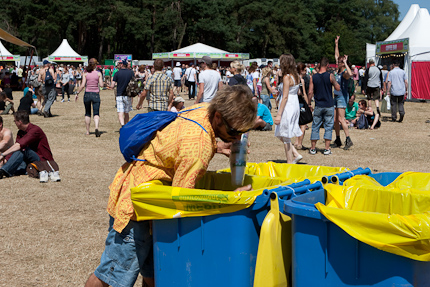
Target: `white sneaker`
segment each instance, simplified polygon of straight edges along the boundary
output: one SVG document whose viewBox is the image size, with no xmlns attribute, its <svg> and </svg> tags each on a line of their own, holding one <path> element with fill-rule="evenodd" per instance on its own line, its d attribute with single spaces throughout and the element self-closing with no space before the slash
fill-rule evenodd
<svg viewBox="0 0 430 287">
<path fill-rule="evenodd" d="M 59 171 L 54 171 L 56 172 L 49 172 L 49 177 L 52 182 L 56 182 L 61 181 L 59 174 Z"/>
<path fill-rule="evenodd" d="M 38 173 L 40 174 L 39 175 L 40 183 L 47 183 L 49 178 L 48 173 L 47 171 L 42 171 Z"/>
<path fill-rule="evenodd" d="M 61 102 L 64 102 L 64 99 L 62 99 Z"/>
<path fill-rule="evenodd" d="M 301 160 L 303 159 L 303 156 L 299 154 L 293 161 L 292 164 L 296 164 Z"/>
<path fill-rule="evenodd" d="M 324 155 L 331 155 L 332 154 L 331 149 L 325 149 L 324 151 Z"/>
</svg>

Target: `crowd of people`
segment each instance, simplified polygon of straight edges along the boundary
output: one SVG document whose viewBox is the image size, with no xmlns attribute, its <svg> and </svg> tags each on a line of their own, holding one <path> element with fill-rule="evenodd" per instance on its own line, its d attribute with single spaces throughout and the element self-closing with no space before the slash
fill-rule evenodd
<svg viewBox="0 0 430 287">
<path fill-rule="evenodd" d="M 332 154 L 331 149 L 342 147 L 346 150 L 352 148 L 353 144 L 349 131 L 351 127 L 374 129 L 380 127 L 380 102 L 385 93 L 390 96 L 394 122 L 399 109 L 401 123 L 405 115 L 403 103 L 407 90 L 406 75 L 397 62 L 386 73 L 370 61 L 369 68 L 362 73 L 348 61 L 348 55 L 342 55 L 338 48 L 340 37 L 335 38 L 335 51 L 336 69 L 331 67 L 327 58 L 323 56 L 317 65 L 312 66 L 296 61 L 293 55 L 286 54 L 279 56 L 279 67 L 271 62 L 261 67 L 255 62 L 248 67 L 237 61 L 232 61 L 229 68 L 219 68 L 209 55 L 202 57 L 196 65 L 177 62 L 173 68 L 168 66 L 160 59 L 155 60 L 152 67 L 142 66 L 134 67 L 126 60 L 118 62 L 115 68 L 100 66 L 95 58 L 90 59 L 87 66 L 75 68 L 67 65 L 56 65 L 45 60 L 42 67 L 19 73 L 20 77 L 16 82 L 24 88 L 24 94 L 17 109 L 12 94 L 12 81 L 7 77 L 2 77 L 2 88 L 0 92 L 0 109 L 3 114 L 13 113 L 15 123 L 19 131 L 14 142 L 11 130 L 3 126 L 3 120 L 0 116 L 0 178 L 23 174 L 40 162 L 48 162 L 50 167 L 39 171 L 40 182 L 60 181 L 58 169 L 50 165 L 55 163 L 45 134 L 41 128 L 31 123 L 29 115 L 37 113 L 46 117 L 51 117 L 51 107 L 60 94 L 63 102 L 70 102 L 70 94 L 75 94 L 75 102 L 83 91 L 86 135 L 90 134 L 91 116 L 94 120 L 96 137 L 100 137 L 99 125 L 100 117 L 100 90 L 109 89 L 114 91 L 119 124 L 123 126 L 129 122 L 134 100 L 136 110 L 141 110 L 146 99 L 149 112 L 168 111 L 182 113 L 180 119 L 169 123 L 145 144 L 132 163 L 127 162 L 119 169 L 110 187 L 110 196 L 107 210 L 110 216 L 109 232 L 99 266 L 87 281 L 86 286 L 133 286 L 139 272 L 144 276 L 144 285 L 153 286 L 152 238 L 149 221 L 135 221 L 130 189 L 142 183 L 159 179 L 175 187 L 194 188 L 196 182 L 202 177 L 215 153 L 229 155 L 231 143 L 240 139 L 242 135 L 252 129 L 259 131 L 272 131 L 274 125 L 274 135 L 282 142 L 288 163 L 294 164 L 302 160 L 303 140 L 308 124 L 312 123 L 309 152 L 312 156 L 317 153 L 317 143 L 320 138 L 320 129 L 324 127 L 324 155 Z M 361 86 L 368 99 L 356 102 L 356 87 Z M 194 102 L 191 107 L 184 107 L 185 101 L 181 93 Z M 249 190 L 252 186 L 245 186 L 237 190 Z M 332 143 L 333 128 L 337 137 Z M 345 137 L 345 142 L 341 141 L 341 132 Z M 376 112 L 371 107 L 373 101 Z M 276 115 L 272 117 L 273 108 Z"/>
</svg>

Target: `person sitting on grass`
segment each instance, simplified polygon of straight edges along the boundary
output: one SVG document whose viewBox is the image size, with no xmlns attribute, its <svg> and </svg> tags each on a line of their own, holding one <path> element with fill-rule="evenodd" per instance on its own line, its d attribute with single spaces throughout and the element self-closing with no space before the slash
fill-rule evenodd
<svg viewBox="0 0 430 287">
<path fill-rule="evenodd" d="M 346 108 L 346 112 L 345 117 L 348 125 L 352 125 L 353 126 L 356 124 L 357 120 L 357 112 L 359 108 L 358 104 L 359 103 L 355 102 L 355 95 L 352 95 L 349 100 Z"/>
<path fill-rule="evenodd" d="M 258 102 L 258 99 L 255 95 L 252 100 L 256 103 L 257 103 L 258 103 L 257 111 L 257 117 L 255 121 L 255 124 L 253 129 L 260 131 L 272 131 L 273 119 L 269 109 L 266 105 L 259 103 Z"/>
<path fill-rule="evenodd" d="M 39 111 L 36 107 L 36 104 L 33 99 L 34 92 L 31 86 L 27 91 L 25 95 L 25 96 L 20 99 L 20 104 L 18 108 L 18 111 L 27 111 L 27 113 L 31 114 L 35 114 Z"/>
<path fill-rule="evenodd" d="M 185 100 L 181 97 L 177 97 L 173 100 L 172 105 L 172 107 L 170 111 L 174 112 L 178 112 L 185 108 L 184 104 Z"/>
<path fill-rule="evenodd" d="M 375 113 L 372 108 L 368 105 L 366 100 L 360 100 L 358 104 L 359 108 L 357 112 L 357 114 L 356 121 L 357 119 L 357 122 L 361 115 L 365 114 L 369 127 L 370 125 L 369 129 L 374 130 L 372 129 L 378 128 L 381 126 L 381 122 L 379 120 L 379 114 Z"/>
<path fill-rule="evenodd" d="M 6 93 L 4 92 L 0 92 L 0 114 L 5 115 L 3 114 L 8 114 L 8 112 L 12 107 L 13 109 L 13 101 L 7 97 Z"/>
<path fill-rule="evenodd" d="M 18 131 L 15 144 L 14 144 L 4 152 L 0 153 L 0 162 L 6 158 L 9 160 L 0 168 L 0 180 L 4 177 L 9 177 L 22 174 L 25 174 L 26 168 L 29 163 L 40 161 L 53 161 L 52 153 L 46 136 L 42 129 L 39 127 L 30 123 L 28 111 L 17 111 L 14 115 L 14 121 L 19 131 Z M 58 171 L 49 174 L 51 181 L 60 181 Z M 46 176 L 46 180 L 42 181 L 42 177 L 40 182 L 46 182 L 49 180 Z"/>
</svg>

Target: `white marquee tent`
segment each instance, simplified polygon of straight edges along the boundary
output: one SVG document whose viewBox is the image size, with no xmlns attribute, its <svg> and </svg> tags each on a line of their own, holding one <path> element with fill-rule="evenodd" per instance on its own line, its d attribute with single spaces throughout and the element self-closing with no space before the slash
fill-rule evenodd
<svg viewBox="0 0 430 287">
<path fill-rule="evenodd" d="M 52 54 L 48 56 L 48 60 L 50 61 L 59 62 L 82 62 L 87 64 L 88 62 L 88 57 L 86 56 L 82 56 L 80 55 L 72 49 L 67 40 L 68 39 L 63 39 L 62 43 L 61 44 Z"/>
<path fill-rule="evenodd" d="M 4 46 L 0 40 L 0 61 L 11 61 L 15 62 L 15 65 L 18 65 L 20 61 L 20 56 L 18 55 L 12 55 Z"/>
<path fill-rule="evenodd" d="M 171 61 L 173 66 L 173 61 L 190 61 L 196 63 L 196 60 L 200 59 L 204 56 L 210 56 L 214 60 L 223 61 L 227 61 L 242 60 L 249 59 L 249 53 L 231 53 L 211 46 L 200 43 L 197 43 L 171 52 L 157 53 L 153 53 L 152 58 L 153 60 L 157 59 L 161 59 L 164 61 Z"/>
<path fill-rule="evenodd" d="M 384 61 L 395 59 L 397 57 L 403 58 L 403 67 L 408 76 L 408 99 L 430 100 L 430 37 L 427 36 L 430 25 L 430 16 L 428 10 L 424 8 L 420 8 L 417 4 L 413 4 L 404 18 L 398 26 L 385 41 L 376 43 L 376 62 L 380 63 Z"/>
</svg>

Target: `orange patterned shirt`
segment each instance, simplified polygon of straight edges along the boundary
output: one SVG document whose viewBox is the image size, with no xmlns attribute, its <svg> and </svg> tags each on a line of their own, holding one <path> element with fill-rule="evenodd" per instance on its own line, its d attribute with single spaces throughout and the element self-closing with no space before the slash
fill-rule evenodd
<svg viewBox="0 0 430 287">
<path fill-rule="evenodd" d="M 134 216 L 134 210 L 131 199 L 131 194 L 130 189 L 143 183 L 153 180 L 161 180 L 171 182 L 174 187 L 194 188 L 196 182 L 203 176 L 207 169 L 210 161 L 214 156 L 216 149 L 216 142 L 215 135 L 210 122 L 207 108 L 208 104 L 199 104 L 188 109 L 202 107 L 199 109 L 183 113 L 180 116 L 191 119 L 201 124 L 206 129 L 207 133 L 197 124 L 185 119 L 178 118 L 167 126 L 162 130 L 157 132 L 155 138 L 142 149 L 137 158 L 147 160 L 145 161 L 135 161 L 131 163 L 125 163 L 118 171 L 110 187 L 110 195 L 107 210 L 110 215 L 115 219 L 113 227 L 117 232 L 121 232 L 126 227 L 128 223 Z"/>
</svg>

